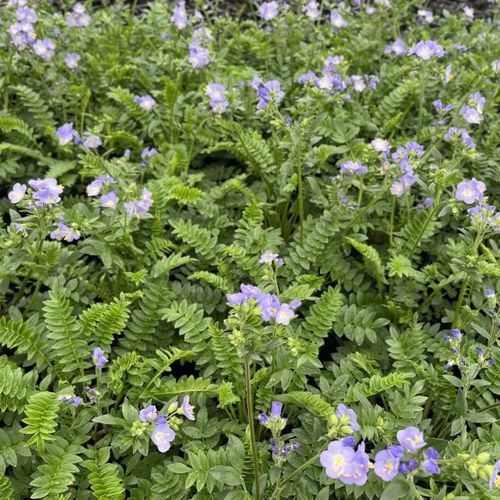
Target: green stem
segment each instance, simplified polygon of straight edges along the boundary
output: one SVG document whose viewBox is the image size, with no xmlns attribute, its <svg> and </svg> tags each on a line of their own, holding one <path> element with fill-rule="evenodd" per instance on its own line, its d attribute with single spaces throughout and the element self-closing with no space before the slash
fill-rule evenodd
<svg viewBox="0 0 500 500">
<path fill-rule="evenodd" d="M 456 328 L 458 322 L 463 301 L 467 290 L 471 275 L 471 271 L 468 271 L 460 290 L 455 309 L 452 324 L 452 328 Z M 479 228 L 475 239 L 471 255 L 474 257 L 477 256 L 477 251 L 482 240 L 483 233 L 482 228 Z"/>
<path fill-rule="evenodd" d="M 302 170 L 302 162 L 303 161 L 299 160 L 297 168 L 297 173 L 298 177 L 297 181 L 298 185 L 298 206 L 299 210 L 300 230 L 300 244 L 302 245 L 303 241 L 304 221 L 304 212 L 303 193 Z"/>
<path fill-rule="evenodd" d="M 4 85 L 3 83 L 4 91 L 4 103 L 3 107 L 4 111 L 8 111 L 9 99 L 9 90 L 10 72 L 11 72 L 13 56 L 14 52 L 12 48 L 12 44 L 9 44 L 9 53 L 6 70 L 5 69 Z"/>
<path fill-rule="evenodd" d="M 428 216 L 417 237 L 414 241 L 409 253 L 408 257 L 411 261 L 414 253 L 420 244 L 421 240 L 423 237 L 427 228 L 434 216 L 437 211 L 440 207 L 439 204 L 442 193 L 443 192 L 439 191 L 436 197 L 433 208 L 429 212 Z"/>
<path fill-rule="evenodd" d="M 424 500 L 423 497 L 417 489 L 415 483 L 414 485 L 413 477 L 411 474 L 408 480 L 412 490 L 417 500 Z"/>
<path fill-rule="evenodd" d="M 253 399 L 253 394 L 251 385 L 250 364 L 247 356 L 244 363 L 245 379 L 246 405 L 248 422 L 250 433 L 250 441 L 255 483 L 255 499 L 260 500 L 261 496 L 260 495 L 259 470 L 256 443 L 255 428 L 253 410 L 254 406 Z"/>
<path fill-rule="evenodd" d="M 423 114 L 424 97 L 425 91 L 425 84 L 426 72 L 421 67 L 420 78 L 420 89 L 419 108 L 418 119 L 417 138 L 417 142 L 421 141 L 420 140 L 421 131 Z"/>
<path fill-rule="evenodd" d="M 325 449 L 326 445 L 325 445 L 312 457 L 301 466 L 294 471 L 281 482 L 288 485 L 291 479 L 292 479 L 303 471 L 316 461 L 323 450 Z M 285 486 L 278 486 L 275 490 L 270 498 L 272 500 L 279 497 L 282 490 Z"/>
<path fill-rule="evenodd" d="M 391 211 L 390 215 L 388 233 L 389 231 L 389 241 L 391 247 L 393 244 L 394 221 L 396 203 L 396 199 L 393 195 L 391 203 Z"/>
</svg>

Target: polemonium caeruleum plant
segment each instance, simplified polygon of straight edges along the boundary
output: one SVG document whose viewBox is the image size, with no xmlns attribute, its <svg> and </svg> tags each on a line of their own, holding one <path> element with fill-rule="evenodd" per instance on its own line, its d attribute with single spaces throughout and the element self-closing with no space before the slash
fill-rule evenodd
<svg viewBox="0 0 500 500">
<path fill-rule="evenodd" d="M 199 499 L 497 498 L 500 490 L 499 347 L 500 233 L 498 79 L 500 68 L 498 15 L 493 4 L 485 13 L 466 5 L 448 13 L 418 1 L 275 2 L 241 3 L 241 12 L 226 2 L 151 2 L 144 8 L 123 3 L 92 9 L 90 3 L 65 3 L 65 8 L 28 0 L 8 0 L 0 10 L 0 166 L 2 223 L 0 229 L 0 498 Z"/>
</svg>

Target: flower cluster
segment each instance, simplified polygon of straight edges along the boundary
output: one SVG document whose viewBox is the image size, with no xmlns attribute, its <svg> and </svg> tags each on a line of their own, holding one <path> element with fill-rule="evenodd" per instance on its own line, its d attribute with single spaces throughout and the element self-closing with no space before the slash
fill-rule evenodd
<svg viewBox="0 0 500 500">
<path fill-rule="evenodd" d="M 54 240 L 61 241 L 65 241 L 70 243 L 76 241 L 80 239 L 80 234 L 76 228 L 67 225 L 65 222 L 64 216 L 60 215 L 56 224 L 56 228 L 49 233 L 50 238 Z"/>
<path fill-rule="evenodd" d="M 481 123 L 483 119 L 483 115 L 484 107 L 486 101 L 484 97 L 478 92 L 473 92 L 469 97 L 468 104 L 464 105 L 460 110 L 461 116 L 470 124 L 477 124 Z"/>
<path fill-rule="evenodd" d="M 368 478 L 369 462 L 369 457 L 365 450 L 365 444 L 362 442 L 355 450 L 353 439 L 344 439 L 330 442 L 327 449 L 320 454 L 320 463 L 325 468 L 325 472 L 328 477 L 341 480 L 345 484 L 364 485 Z"/>
<path fill-rule="evenodd" d="M 60 195 L 63 191 L 63 186 L 59 185 L 56 179 L 50 178 L 45 179 L 34 179 L 27 181 L 31 189 L 29 193 L 27 193 L 27 185 L 16 183 L 13 187 L 12 191 L 8 194 L 9 200 L 13 203 L 17 204 L 24 199 L 26 194 L 29 194 L 31 199 L 31 203 L 27 208 L 36 208 L 53 205 L 59 203 L 61 199 Z"/>
<path fill-rule="evenodd" d="M 256 90 L 259 98 L 259 101 L 257 105 L 257 110 L 261 110 L 267 107 L 269 103 L 279 104 L 283 99 L 285 94 L 281 89 L 280 83 L 276 80 L 271 80 L 261 84 L 259 82 Z"/>
<path fill-rule="evenodd" d="M 35 43 L 37 36 L 33 25 L 37 22 L 37 15 L 35 10 L 24 6 L 19 6 L 16 12 L 16 22 L 9 26 L 8 31 L 12 41 L 18 50 L 23 50 L 34 43 Z"/>
<path fill-rule="evenodd" d="M 283 403 L 272 401 L 270 415 L 262 413 L 259 416 L 259 422 L 265 427 L 271 431 L 273 437 L 270 440 L 270 450 L 274 461 L 279 465 L 283 464 L 287 459 L 290 453 L 294 452 L 300 447 L 300 443 L 296 442 L 290 443 L 282 442 L 280 436 L 285 427 L 287 422 L 286 418 L 281 417 Z"/>
<path fill-rule="evenodd" d="M 451 142 L 457 139 L 461 140 L 461 141 L 467 148 L 471 149 L 475 149 L 475 143 L 465 128 L 450 127 L 444 136 L 444 141 Z"/>
<path fill-rule="evenodd" d="M 123 204 L 125 210 L 128 215 L 134 218 L 141 218 L 145 216 L 149 210 L 152 205 L 152 194 L 147 188 L 143 188 L 141 196 L 138 200 L 128 201 Z"/>
<path fill-rule="evenodd" d="M 279 6 L 277 1 L 269 1 L 261 4 L 258 9 L 258 13 L 260 17 L 264 20 L 268 21 L 274 19 L 276 16 L 277 18 Z"/>
<path fill-rule="evenodd" d="M 175 439 L 176 435 L 175 429 L 177 428 L 179 419 L 174 416 L 179 414 L 191 421 L 195 421 L 194 411 L 193 407 L 190 403 L 190 397 L 187 395 L 184 397 L 180 407 L 176 401 L 168 407 L 166 415 L 159 415 L 155 405 L 150 405 L 140 410 L 139 415 L 140 424 L 139 421 L 133 430 L 136 435 L 141 435 L 152 424 L 154 424 L 151 434 L 151 439 L 161 453 L 167 452 L 170 448 L 172 443 Z"/>
<path fill-rule="evenodd" d="M 273 318 L 276 324 L 288 325 L 292 319 L 296 317 L 294 310 L 300 306 L 301 300 L 292 300 L 289 304 L 281 303 L 277 295 L 266 293 L 256 286 L 250 285 L 242 284 L 240 288 L 240 292 L 225 295 L 230 305 L 256 305 L 261 316 L 264 321 L 271 321 Z"/>
<path fill-rule="evenodd" d="M 85 6 L 81 3 L 76 3 L 73 8 L 72 11 L 67 14 L 66 21 L 68 27 L 87 27 L 90 23 L 90 16 L 86 12 Z"/>
<path fill-rule="evenodd" d="M 193 39 L 189 45 L 189 56 L 188 60 L 193 67 L 197 69 L 200 69 L 206 66 L 210 63 L 210 57 L 209 52 L 207 48 L 202 45 L 205 44 L 212 39 L 209 29 L 200 28 L 193 33 Z"/>
<path fill-rule="evenodd" d="M 391 194 L 397 197 L 401 197 L 417 180 L 418 176 L 414 171 L 414 167 L 411 162 L 421 157 L 424 153 L 422 146 L 415 142 L 410 141 L 403 147 L 399 147 L 392 155 L 392 159 L 397 165 L 400 172 L 402 173 L 401 177 L 393 183 L 390 189 Z"/>
<path fill-rule="evenodd" d="M 387 45 L 384 50 L 385 55 L 386 54 L 393 54 L 400 57 L 405 55 L 407 53 L 407 49 L 405 44 L 403 40 L 402 39 L 398 39 L 392 43 Z"/>
<path fill-rule="evenodd" d="M 229 104 L 225 96 L 225 87 L 221 84 L 215 83 L 211 83 L 207 85 L 205 93 L 210 99 L 210 105 L 214 113 L 220 114 L 226 111 Z"/>
<path fill-rule="evenodd" d="M 179 0 L 173 11 L 171 18 L 171 22 L 175 25 L 177 29 L 182 30 L 186 28 L 189 24 L 189 19 L 186 11 L 185 4 L 185 0 Z"/>
<path fill-rule="evenodd" d="M 427 61 L 433 57 L 442 58 L 445 54 L 443 47 L 435 41 L 429 40 L 427 41 L 421 41 L 416 44 L 408 51 L 408 55 L 415 55 L 421 59 Z"/>
</svg>

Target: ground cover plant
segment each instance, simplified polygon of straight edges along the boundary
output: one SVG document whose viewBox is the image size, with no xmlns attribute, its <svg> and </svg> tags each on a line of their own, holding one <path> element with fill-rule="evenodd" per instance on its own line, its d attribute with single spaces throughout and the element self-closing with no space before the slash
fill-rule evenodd
<svg viewBox="0 0 500 500">
<path fill-rule="evenodd" d="M 152 2 L 143 8 L 112 1 L 111 6 L 8 0 L 0 10 L 0 421 L 0 499 L 9 499 L 329 499 L 481 499 L 500 498 L 499 353 L 500 228 L 499 195 L 500 126 L 499 107 L 500 44 L 498 3 L 482 19 L 468 6 L 432 13 L 421 1 L 275 2 L 237 4 Z"/>
</svg>

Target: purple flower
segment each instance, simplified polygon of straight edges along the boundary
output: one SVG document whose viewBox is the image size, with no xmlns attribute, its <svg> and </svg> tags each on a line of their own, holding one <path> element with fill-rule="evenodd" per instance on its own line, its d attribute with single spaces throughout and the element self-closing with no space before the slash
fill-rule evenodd
<svg viewBox="0 0 500 500">
<path fill-rule="evenodd" d="M 340 172 L 342 173 L 351 172 L 356 174 L 363 175 L 367 173 L 368 172 L 368 168 L 366 166 L 356 162 L 350 160 L 340 166 Z"/>
<path fill-rule="evenodd" d="M 432 23 L 433 19 L 433 14 L 431 10 L 421 9 L 420 8 L 417 12 L 417 15 L 422 18 L 424 22 L 429 23 L 427 24 Z"/>
<path fill-rule="evenodd" d="M 141 153 L 141 158 L 144 160 L 148 160 L 153 157 L 158 155 L 158 151 L 154 148 L 151 148 L 145 147 Z"/>
<path fill-rule="evenodd" d="M 280 418 L 281 416 L 282 409 L 283 405 L 283 403 L 275 401 L 273 401 L 271 405 L 271 416 L 275 418 Z"/>
<path fill-rule="evenodd" d="M 400 444 L 406 449 L 412 452 L 415 452 L 419 449 L 425 446 L 426 442 L 424 440 L 423 433 L 417 428 L 411 426 L 397 432 L 397 438 Z"/>
<path fill-rule="evenodd" d="M 116 193 L 116 191 L 112 191 L 108 193 L 101 196 L 100 201 L 100 205 L 103 209 L 104 208 L 116 209 L 119 199 Z"/>
<path fill-rule="evenodd" d="M 156 104 L 156 101 L 149 95 L 145 95 L 143 96 L 135 96 L 134 99 L 134 103 L 138 104 L 140 107 L 148 111 L 152 110 Z"/>
<path fill-rule="evenodd" d="M 256 299 L 261 310 L 261 316 L 264 321 L 269 321 L 274 318 L 276 318 L 276 315 L 281 305 L 278 297 L 274 294 L 262 294 Z"/>
<path fill-rule="evenodd" d="M 66 66 L 70 69 L 77 69 L 81 58 L 79 54 L 73 53 L 68 53 L 65 58 L 65 62 Z"/>
<path fill-rule="evenodd" d="M 330 18 L 330 22 L 335 29 L 338 30 L 342 28 L 347 27 L 347 23 L 344 19 L 339 11 L 335 10 L 331 12 Z"/>
<path fill-rule="evenodd" d="M 322 77 L 318 77 L 315 82 L 316 87 L 322 90 L 326 90 L 330 91 L 333 90 L 338 90 L 338 91 L 346 89 L 346 85 L 341 79 L 341 77 L 337 74 L 333 74 L 325 73 Z"/>
<path fill-rule="evenodd" d="M 337 66 L 344 62 L 344 57 L 341 55 L 332 55 L 334 56 L 329 56 L 325 59 L 323 69 L 323 73 L 327 73 L 335 71 Z"/>
<path fill-rule="evenodd" d="M 390 450 L 386 449 L 378 452 L 375 456 L 374 473 L 384 481 L 390 481 L 397 475 L 399 471 L 400 457 L 392 454 Z"/>
<path fill-rule="evenodd" d="M 189 395 L 185 395 L 181 406 L 182 413 L 188 420 L 193 421 L 195 420 L 194 411 L 193 412 L 193 407 L 190 403 L 190 399 Z"/>
<path fill-rule="evenodd" d="M 317 75 L 314 72 L 310 71 L 299 76 L 297 81 L 301 84 L 309 83 L 314 84 L 317 79 Z"/>
<path fill-rule="evenodd" d="M 402 56 L 406 54 L 407 50 L 404 41 L 401 39 L 397 39 L 396 41 L 391 44 L 387 45 L 384 50 L 384 54 L 389 54 L 393 53 L 398 56 Z"/>
<path fill-rule="evenodd" d="M 258 9 L 259 16 L 263 19 L 267 21 L 274 19 L 278 14 L 278 10 L 279 6 L 277 1 L 268 1 L 270 2 L 265 2 L 260 5 Z"/>
<path fill-rule="evenodd" d="M 308 2 L 304 8 L 304 12 L 306 16 L 310 18 L 312 21 L 317 20 L 320 16 L 319 4 L 316 0 L 312 0 Z"/>
<path fill-rule="evenodd" d="M 189 21 L 185 7 L 185 0 L 180 0 L 177 4 L 173 11 L 171 18 L 172 23 L 179 29 L 181 30 L 185 28 L 189 25 Z"/>
<path fill-rule="evenodd" d="M 56 229 L 50 232 L 49 235 L 51 239 L 59 241 L 63 241 L 72 242 L 80 239 L 80 234 L 76 230 L 69 226 L 67 226 L 61 219 L 56 225 Z"/>
<path fill-rule="evenodd" d="M 78 2 L 74 6 L 72 12 L 67 14 L 66 21 L 68 27 L 87 27 L 90 23 L 90 15 L 86 14 L 86 10 L 84 5 Z"/>
<path fill-rule="evenodd" d="M 485 293 L 485 297 L 488 298 L 494 298 L 496 297 L 496 293 L 494 289 L 490 288 L 486 288 Z"/>
<path fill-rule="evenodd" d="M 205 91 L 206 95 L 212 99 L 219 99 L 224 97 L 225 93 L 225 89 L 223 85 L 221 84 L 215 83 L 212 83 L 208 84 Z"/>
<path fill-rule="evenodd" d="M 470 205 L 477 201 L 482 201 L 483 197 L 483 194 L 486 189 L 485 183 L 474 178 L 468 181 L 464 181 L 458 184 L 455 196 L 456 199 Z"/>
<path fill-rule="evenodd" d="M 489 479 L 489 488 L 492 489 L 495 487 L 500 487 L 499 475 L 500 469 L 500 460 L 495 463 L 495 464 Z"/>
<path fill-rule="evenodd" d="M 492 61 L 491 66 L 492 70 L 496 73 L 500 72 L 500 59 L 495 59 L 497 60 Z"/>
<path fill-rule="evenodd" d="M 96 149 L 103 144 L 101 140 L 98 136 L 94 135 L 88 135 L 86 139 L 84 140 L 83 144 L 85 148 L 90 149 Z"/>
<path fill-rule="evenodd" d="M 470 106 L 464 105 L 460 110 L 461 115 L 468 123 L 473 124 L 478 124 L 482 122 L 483 118 L 483 117 L 482 113 L 475 108 Z"/>
<path fill-rule="evenodd" d="M 266 426 L 267 426 L 268 423 L 270 423 L 270 418 L 266 415 L 268 414 L 261 413 L 263 414 L 259 414 L 259 419 L 260 423 Z"/>
<path fill-rule="evenodd" d="M 212 110 L 216 113 L 222 113 L 226 111 L 229 104 L 225 97 L 225 89 L 223 85 L 215 83 L 212 83 L 207 85 L 205 93 L 211 99 L 210 103 Z"/>
<path fill-rule="evenodd" d="M 163 453 L 169 450 L 171 445 L 177 435 L 175 433 L 167 422 L 163 422 L 161 423 L 157 423 L 151 435 L 151 439 L 157 447 L 159 451 Z"/>
<path fill-rule="evenodd" d="M 199 69 L 204 67 L 209 64 L 210 60 L 208 49 L 200 46 L 198 42 L 191 43 L 189 48 L 190 54 L 188 59 L 193 67 Z"/>
<path fill-rule="evenodd" d="M 398 471 L 404 474 L 407 474 L 414 470 L 418 467 L 419 463 L 418 462 L 415 458 L 413 458 L 409 460 L 409 461 L 401 463 Z"/>
<path fill-rule="evenodd" d="M 254 75 L 249 83 L 249 86 L 254 90 L 255 90 L 257 93 L 259 89 L 263 82 L 261 78 L 257 75 Z"/>
<path fill-rule="evenodd" d="M 230 293 L 226 294 L 226 299 L 230 305 L 240 305 L 246 302 L 246 296 L 242 293 Z"/>
<path fill-rule="evenodd" d="M 277 104 L 282 101 L 285 94 L 281 89 L 280 83 L 275 80 L 271 80 L 266 82 L 259 88 L 258 92 L 260 100 L 257 106 L 258 110 L 265 108 L 270 101 Z"/>
<path fill-rule="evenodd" d="M 57 139 L 60 146 L 63 146 L 73 141 L 74 138 L 77 137 L 77 133 L 74 128 L 72 123 L 66 123 L 57 129 L 56 134 Z"/>
<path fill-rule="evenodd" d="M 76 407 L 78 407 L 83 404 L 83 400 L 81 397 L 77 396 L 61 395 L 58 399 L 72 405 Z"/>
<path fill-rule="evenodd" d="M 56 179 L 50 178 L 45 179 L 33 179 L 28 181 L 29 186 L 35 189 L 32 196 L 35 201 L 35 206 L 52 205 L 57 203 L 61 200 L 59 195 L 63 192 L 63 186 L 58 185 Z"/>
<path fill-rule="evenodd" d="M 482 113 L 484 109 L 484 107 L 486 100 L 482 94 L 478 92 L 474 92 L 469 95 L 469 102 L 476 107 L 479 112 Z"/>
<path fill-rule="evenodd" d="M 332 441 L 329 445 L 327 450 L 322 452 L 320 456 L 320 463 L 325 468 L 325 472 L 327 476 L 333 479 L 339 479 L 346 484 L 351 484 L 364 485 L 367 480 L 367 476 L 369 465 L 369 458 L 364 449 L 364 443 L 361 444 L 356 452 L 351 446 L 345 446 L 342 441 Z"/>
<path fill-rule="evenodd" d="M 155 405 L 151 405 L 139 411 L 139 419 L 143 422 L 153 422 L 156 420 L 157 416 L 157 409 Z"/>
<path fill-rule="evenodd" d="M 16 18 L 20 23 L 24 23 L 33 24 L 37 22 L 37 15 L 35 10 L 22 6 L 23 7 L 19 7 L 16 11 Z"/>
<path fill-rule="evenodd" d="M 104 352 L 100 347 L 96 347 L 93 352 L 92 358 L 97 368 L 102 368 L 108 361 L 108 359 L 104 356 Z"/>
<path fill-rule="evenodd" d="M 296 317 L 295 313 L 293 311 L 289 306 L 288 304 L 281 304 L 278 309 L 276 313 L 276 323 L 279 324 L 285 325 L 289 325 L 290 320 Z"/>
<path fill-rule="evenodd" d="M 415 55 L 423 60 L 427 61 L 434 56 L 440 58 L 444 56 L 444 50 L 441 45 L 434 41 L 431 40 L 427 41 L 420 41 L 409 50 L 408 55 Z"/>
<path fill-rule="evenodd" d="M 424 453 L 424 454 L 427 458 L 434 459 L 434 460 L 439 458 L 440 457 L 440 453 L 433 447 L 429 447 Z"/>
<path fill-rule="evenodd" d="M 13 190 L 8 193 L 8 197 L 10 201 L 10 202 L 15 204 L 21 201 L 25 196 L 27 188 L 27 186 L 23 184 L 17 183 L 13 185 Z"/>
<path fill-rule="evenodd" d="M 474 20 L 474 9 L 466 5 L 466 6 L 463 7 L 464 13 L 468 21 L 471 22 Z"/>
<path fill-rule="evenodd" d="M 141 198 L 138 200 L 123 203 L 126 212 L 129 216 L 137 218 L 141 218 L 145 216 L 152 204 L 151 192 L 144 187 Z"/>
<path fill-rule="evenodd" d="M 465 145 L 471 149 L 475 149 L 475 142 L 470 136 L 467 130 L 463 128 L 451 127 L 450 128 L 445 135 L 444 138 L 445 141 L 450 142 L 455 138 L 460 138 Z"/>
<path fill-rule="evenodd" d="M 39 56 L 45 61 L 50 61 L 53 57 L 56 45 L 52 39 L 48 38 L 43 39 L 45 40 L 39 40 L 33 44 L 33 50 L 37 56 Z"/>
<path fill-rule="evenodd" d="M 361 429 L 357 422 L 357 418 L 356 414 L 353 410 L 348 408 L 343 404 L 339 404 L 336 411 L 336 415 L 339 419 L 342 425 L 347 425 L 351 427 L 352 432 L 357 432 Z"/>
<path fill-rule="evenodd" d="M 36 33 L 32 25 L 28 23 L 13 23 L 8 29 L 11 39 L 17 49 L 22 50 L 26 49 L 29 45 L 35 42 L 36 38 Z"/>
<path fill-rule="evenodd" d="M 350 82 L 353 86 L 354 91 L 358 92 L 362 92 L 366 89 L 366 85 L 362 77 L 358 75 L 352 75 L 349 79 L 349 84 Z"/>
<path fill-rule="evenodd" d="M 376 138 L 370 142 L 372 143 L 371 144 L 376 151 L 383 153 L 388 153 L 390 150 L 390 145 L 389 141 L 383 139 L 377 138 Z"/>
<path fill-rule="evenodd" d="M 270 250 L 268 250 L 264 252 L 259 259 L 259 263 L 272 263 L 279 255 L 276 253 L 274 253 Z"/>
<path fill-rule="evenodd" d="M 99 194 L 102 187 L 105 183 L 115 184 L 116 183 L 115 179 L 109 176 L 103 175 L 97 178 L 88 185 L 86 189 L 87 196 L 96 196 Z"/>
</svg>

